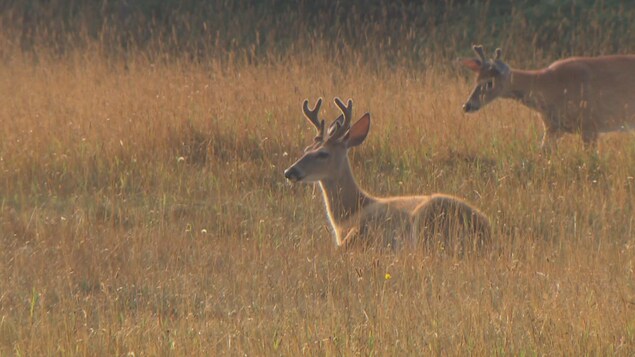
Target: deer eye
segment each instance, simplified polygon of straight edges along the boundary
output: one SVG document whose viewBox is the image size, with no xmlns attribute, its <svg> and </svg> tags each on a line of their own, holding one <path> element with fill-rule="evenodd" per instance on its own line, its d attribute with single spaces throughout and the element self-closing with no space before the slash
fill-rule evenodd
<svg viewBox="0 0 635 357">
<path fill-rule="evenodd" d="M 319 159 L 325 159 L 329 157 L 329 153 L 324 151 L 319 151 L 316 153 L 316 157 Z"/>
</svg>

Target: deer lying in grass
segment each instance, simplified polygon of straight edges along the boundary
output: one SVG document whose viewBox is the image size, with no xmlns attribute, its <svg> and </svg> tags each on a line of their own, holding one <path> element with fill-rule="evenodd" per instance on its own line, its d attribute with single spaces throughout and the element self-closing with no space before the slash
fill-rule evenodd
<svg viewBox="0 0 635 357">
<path fill-rule="evenodd" d="M 285 177 L 292 182 L 320 183 L 328 215 L 338 247 L 356 245 L 371 247 L 390 247 L 394 249 L 407 243 L 416 243 L 419 233 L 427 244 L 439 245 L 454 252 L 470 250 L 475 250 L 491 237 L 489 219 L 477 209 L 459 198 L 441 194 L 435 194 L 428 196 L 412 196 L 380 198 L 371 196 L 358 186 L 352 173 L 347 154 L 348 149 L 359 145 L 365 140 L 370 128 L 370 113 L 365 114 L 351 127 L 352 107 L 351 99 L 346 106 L 340 99 L 336 97 L 335 102 L 342 112 L 325 133 L 325 121 L 317 119 L 322 99 L 318 99 L 315 109 L 309 110 L 307 99 L 302 106 L 306 117 L 317 129 L 317 135 L 311 145 L 306 148 L 303 156 L 284 172 Z"/>
<path fill-rule="evenodd" d="M 557 141 L 564 133 L 580 133 L 585 147 L 596 149 L 598 134 L 607 132 L 631 130 L 635 129 L 635 55 L 618 55 L 595 57 L 575 57 L 557 61 L 546 68 L 538 70 L 520 70 L 512 69 L 501 60 L 502 50 L 497 48 L 495 58 L 487 60 L 482 46 L 472 46 L 478 58 L 466 59 L 462 61 L 465 66 L 477 73 L 477 84 L 463 107 L 465 112 L 475 112 L 497 98 L 508 98 L 517 100 L 528 107 L 540 112 L 545 130 L 542 142 L 543 151 L 549 151 L 556 147 Z"/>
</svg>

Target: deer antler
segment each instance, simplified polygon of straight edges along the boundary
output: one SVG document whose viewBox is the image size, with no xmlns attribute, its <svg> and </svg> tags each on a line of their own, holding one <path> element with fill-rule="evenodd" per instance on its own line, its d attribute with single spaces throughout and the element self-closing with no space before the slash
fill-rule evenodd
<svg viewBox="0 0 635 357">
<path fill-rule="evenodd" d="M 502 50 L 501 48 L 497 48 L 495 51 L 495 60 L 497 61 L 501 59 L 502 55 Z"/>
<path fill-rule="evenodd" d="M 340 98 L 335 97 L 334 102 L 342 112 L 342 114 L 333 124 L 334 126 L 330 133 L 329 139 L 335 140 L 340 138 L 350 129 L 350 125 L 352 118 L 352 106 L 353 104 L 351 99 L 348 100 L 347 105 L 344 105 Z"/>
<path fill-rule="evenodd" d="M 498 47 L 495 51 L 495 57 L 493 61 L 492 62 L 494 67 L 499 74 L 503 75 L 507 75 L 509 72 L 509 67 L 501 60 L 502 54 L 502 49 Z"/>
<path fill-rule="evenodd" d="M 318 115 L 322 102 L 322 98 L 319 98 L 316 103 L 314 109 L 309 109 L 308 104 L 308 99 L 305 99 L 303 106 L 303 111 L 306 118 L 315 126 L 317 130 L 317 134 L 314 140 L 317 141 L 322 141 L 324 137 L 324 124 L 325 124 L 324 120 L 319 120 Z"/>
<path fill-rule="evenodd" d="M 482 45 L 473 45 L 473 49 L 479 58 L 482 64 L 486 63 L 487 61 L 485 55 L 484 50 Z"/>
</svg>

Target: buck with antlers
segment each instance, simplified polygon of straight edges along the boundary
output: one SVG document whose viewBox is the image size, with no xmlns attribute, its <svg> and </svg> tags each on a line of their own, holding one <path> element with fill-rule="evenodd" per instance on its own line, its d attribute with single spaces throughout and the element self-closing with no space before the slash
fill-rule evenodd
<svg viewBox="0 0 635 357">
<path fill-rule="evenodd" d="M 502 53 L 501 49 L 496 49 L 495 58 L 487 60 L 482 46 L 472 46 L 478 58 L 463 59 L 462 63 L 477 74 L 477 84 L 463 107 L 465 112 L 475 112 L 497 98 L 508 98 L 517 100 L 528 107 L 537 110 L 541 115 L 545 130 L 542 143 L 543 150 L 549 151 L 555 147 L 559 138 L 565 133 L 580 133 L 585 147 L 596 148 L 598 137 L 600 133 L 635 129 L 635 55 L 618 55 L 595 57 L 575 57 L 557 61 L 546 68 L 538 70 L 520 70 L 512 69 L 501 60 Z"/>
<path fill-rule="evenodd" d="M 305 149 L 303 156 L 284 172 L 285 177 L 292 182 L 320 183 L 329 219 L 338 247 L 348 247 L 352 245 L 388 247 L 395 249 L 402 245 L 415 244 L 419 235 L 428 244 L 440 245 L 455 252 L 476 249 L 489 239 L 491 234 L 489 219 L 477 209 L 460 199 L 449 195 L 437 194 L 426 196 L 411 196 L 378 198 L 367 193 L 358 186 L 352 172 L 347 153 L 350 148 L 360 145 L 365 140 L 370 128 L 370 113 L 365 114 L 351 127 L 352 107 L 351 99 L 346 105 L 337 97 L 335 103 L 343 113 L 329 127 L 325 133 L 325 121 L 317 118 L 322 101 L 321 97 L 313 110 L 309 109 L 307 99 L 303 105 L 304 115 L 317 129 L 317 134 L 312 144 Z"/>
</svg>

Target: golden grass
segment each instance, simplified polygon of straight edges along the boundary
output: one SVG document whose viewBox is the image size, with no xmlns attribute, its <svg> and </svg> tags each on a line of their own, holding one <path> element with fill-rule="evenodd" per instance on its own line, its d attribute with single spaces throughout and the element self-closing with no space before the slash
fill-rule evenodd
<svg viewBox="0 0 635 357">
<path fill-rule="evenodd" d="M 584 154 L 579 137 L 566 137 L 558 153 L 547 160 L 538 153 L 542 128 L 535 114 L 514 102 L 498 101 L 475 115 L 464 115 L 459 108 L 470 90 L 463 74 L 445 66 L 417 71 L 342 58 L 334 62 L 325 52 L 285 56 L 256 65 L 238 61 L 193 63 L 185 60 L 154 64 L 140 55 L 119 62 L 88 49 L 56 60 L 43 56 L 35 63 L 15 52 L 5 58 L 0 70 L 0 349 L 1 355 L 212 355 L 216 354 L 279 355 L 400 355 L 605 354 L 631 355 L 635 352 L 635 141 L 632 134 L 614 134 L 602 139 L 600 156 Z M 465 197 L 491 216 L 496 233 L 493 246 L 484 256 L 462 259 L 429 252 L 340 252 L 334 248 L 320 196 L 313 187 L 288 185 L 281 174 L 311 139 L 314 130 L 301 118 L 301 100 L 321 96 L 329 100 L 323 114 L 331 120 L 337 113 L 331 97 L 353 98 L 356 116 L 370 110 L 373 121 L 369 140 L 350 154 L 359 183 L 374 194 L 388 195 L 442 192 Z"/>
</svg>

